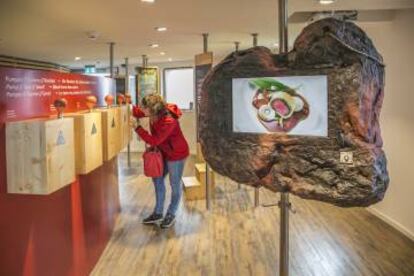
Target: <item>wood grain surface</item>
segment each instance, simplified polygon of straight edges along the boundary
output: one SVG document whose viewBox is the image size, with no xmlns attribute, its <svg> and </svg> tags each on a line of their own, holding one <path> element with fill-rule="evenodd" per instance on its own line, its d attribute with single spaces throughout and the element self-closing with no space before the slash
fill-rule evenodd
<svg viewBox="0 0 414 276">
<path fill-rule="evenodd" d="M 74 119 L 75 143 L 75 156 L 76 170 L 77 174 L 87 174 L 103 164 L 102 128 L 101 112 L 89 112 L 87 113 L 80 113 L 65 115 Z"/>
<path fill-rule="evenodd" d="M 120 141 L 121 141 L 119 150 L 122 151 L 128 144 L 132 137 L 132 129 L 129 125 L 129 119 L 131 115 L 130 109 L 130 105 L 124 105 L 120 107 L 120 115 L 121 127 L 120 125 L 121 131 L 121 137 Z"/>
<path fill-rule="evenodd" d="M 73 118 L 64 118 L 62 119 L 39 119 L 7 123 L 6 128 L 6 148 L 7 170 L 7 189 L 8 193 L 28 194 L 49 194 L 75 181 L 75 160 Z"/>
<path fill-rule="evenodd" d="M 120 194 L 122 210 L 111 240 L 92 273 L 94 276 L 117 275 L 264 275 L 278 275 L 279 258 L 278 254 L 279 240 L 279 211 L 277 207 L 262 207 L 254 208 L 254 188 L 244 187 L 239 190 L 236 183 L 217 175 L 214 201 L 212 211 L 206 212 L 204 200 L 181 203 L 175 226 L 166 230 L 141 224 L 141 220 L 152 211 L 154 200 L 153 185 L 149 179 L 142 175 L 141 156 L 134 156 L 131 170 L 127 169 L 125 155 L 120 157 Z M 315 201 L 308 201 L 292 196 L 292 202 L 298 213 L 291 216 L 290 265 L 291 275 L 339 276 L 368 275 L 400 276 L 405 275 L 414 275 L 414 243 L 363 208 L 341 208 Z M 261 203 L 277 203 L 278 195 L 261 188 Z M 194 175 L 194 158 L 190 158 L 186 165 L 185 176 Z M 169 194 L 166 198 L 168 204 Z"/>
<path fill-rule="evenodd" d="M 103 157 L 104 161 L 108 161 L 115 157 L 120 150 L 120 144 L 122 137 L 121 133 L 120 120 L 120 108 L 116 107 L 98 109 L 98 111 L 102 113 L 102 123 L 103 145 Z"/>
</svg>

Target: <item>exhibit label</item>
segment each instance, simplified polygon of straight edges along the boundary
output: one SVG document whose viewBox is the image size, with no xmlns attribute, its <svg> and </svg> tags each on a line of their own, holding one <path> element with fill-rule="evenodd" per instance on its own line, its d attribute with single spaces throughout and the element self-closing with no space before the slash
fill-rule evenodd
<svg viewBox="0 0 414 276">
<path fill-rule="evenodd" d="M 65 98 L 68 102 L 65 112 L 75 112 L 87 109 L 85 98 L 92 95 L 96 96 L 98 100 L 98 105 L 104 106 L 104 98 L 106 94 L 115 94 L 114 80 L 108 78 L 76 74 L 42 70 L 19 69 L 3 67 L 0 67 L 0 102 L 2 111 L 7 111 L 1 113 L 5 118 L 11 120 L 48 116 L 57 112 L 52 103 L 59 98 Z"/>
</svg>

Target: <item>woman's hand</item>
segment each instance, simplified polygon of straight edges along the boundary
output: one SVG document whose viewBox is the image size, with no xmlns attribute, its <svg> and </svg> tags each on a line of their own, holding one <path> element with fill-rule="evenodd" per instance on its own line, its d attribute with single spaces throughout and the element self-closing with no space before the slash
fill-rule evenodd
<svg viewBox="0 0 414 276">
<path fill-rule="evenodd" d="M 129 123 L 130 127 L 132 127 L 134 129 L 138 128 L 140 126 L 140 122 L 139 119 L 132 117 L 130 117 L 130 121 Z"/>
</svg>

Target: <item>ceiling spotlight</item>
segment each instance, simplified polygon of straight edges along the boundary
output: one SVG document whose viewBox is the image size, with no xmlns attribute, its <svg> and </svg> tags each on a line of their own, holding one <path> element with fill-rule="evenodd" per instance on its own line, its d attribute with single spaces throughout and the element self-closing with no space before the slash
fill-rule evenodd
<svg viewBox="0 0 414 276">
<path fill-rule="evenodd" d="M 166 53 L 164 52 L 160 52 L 160 55 L 164 56 Z"/>
<path fill-rule="evenodd" d="M 172 58 L 168 58 L 168 61 L 171 62 L 174 60 Z"/>
<path fill-rule="evenodd" d="M 156 1 L 154 0 L 141 0 L 141 2 L 148 3 L 153 3 Z"/>
<path fill-rule="evenodd" d="M 322 5 L 328 5 L 333 3 L 337 0 L 318 0 L 318 2 Z"/>
<path fill-rule="evenodd" d="M 163 32 L 167 31 L 167 27 L 156 27 L 155 30 L 159 32 Z"/>
<path fill-rule="evenodd" d="M 81 57 L 75 57 L 74 60 L 77 61 L 81 60 Z"/>
<path fill-rule="evenodd" d="M 158 48 L 159 46 L 159 44 L 150 44 L 149 46 L 152 48 Z"/>
<path fill-rule="evenodd" d="M 273 46 L 273 47 L 277 47 L 278 49 L 279 45 L 278 43 L 274 43 Z"/>
</svg>

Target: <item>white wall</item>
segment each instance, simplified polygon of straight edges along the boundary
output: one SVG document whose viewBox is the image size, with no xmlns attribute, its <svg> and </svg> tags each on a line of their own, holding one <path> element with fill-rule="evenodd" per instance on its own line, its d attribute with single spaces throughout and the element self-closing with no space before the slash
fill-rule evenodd
<svg viewBox="0 0 414 276">
<path fill-rule="evenodd" d="M 385 98 L 381 115 L 381 123 L 384 146 L 388 159 L 388 167 L 391 179 L 389 188 L 383 201 L 370 208 L 371 211 L 393 225 L 408 236 L 414 239 L 414 164 L 413 160 L 414 154 L 414 92 L 413 88 L 414 74 L 414 10 L 409 10 L 396 13 L 395 19 L 388 23 L 364 24 L 363 28 L 373 40 L 379 52 L 383 55 L 386 66 Z"/>
</svg>

